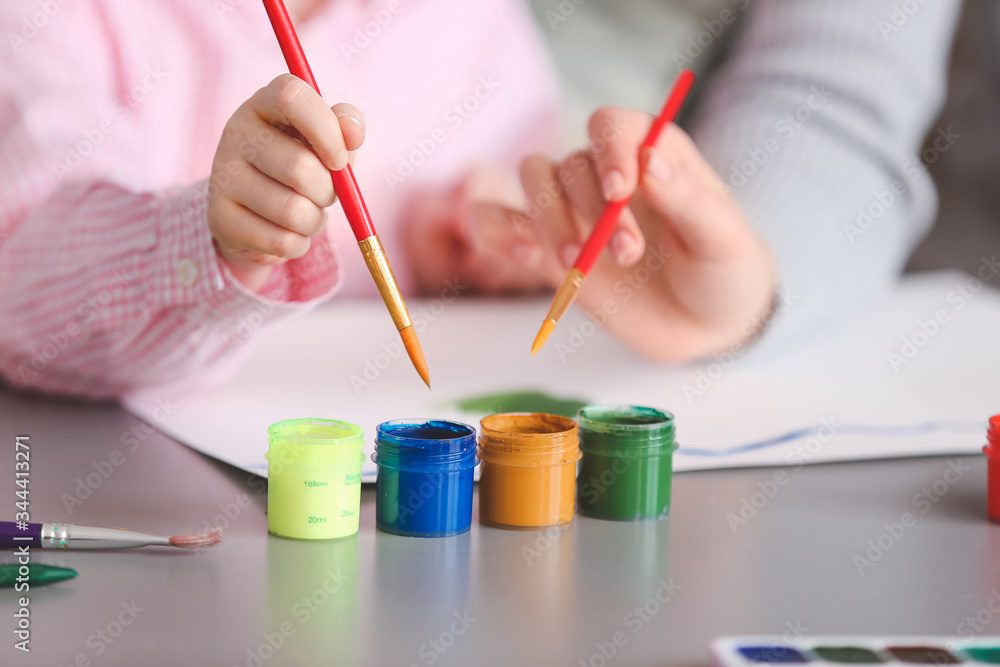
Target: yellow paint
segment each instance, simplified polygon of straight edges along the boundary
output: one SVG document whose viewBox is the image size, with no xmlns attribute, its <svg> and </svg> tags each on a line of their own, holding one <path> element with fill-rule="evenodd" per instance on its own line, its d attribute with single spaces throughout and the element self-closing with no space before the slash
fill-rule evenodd
<svg viewBox="0 0 1000 667">
<path fill-rule="evenodd" d="M 353 535 L 358 531 L 359 525 L 363 432 L 360 427 L 346 422 L 314 419 L 300 419 L 280 422 L 268 428 L 270 448 L 266 456 L 269 463 L 268 478 L 268 531 L 279 537 L 302 540 L 326 540 Z"/>
</svg>

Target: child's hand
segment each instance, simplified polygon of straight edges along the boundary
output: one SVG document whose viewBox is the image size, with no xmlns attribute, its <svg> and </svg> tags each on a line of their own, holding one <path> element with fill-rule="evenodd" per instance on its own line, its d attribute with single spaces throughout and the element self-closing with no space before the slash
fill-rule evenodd
<svg viewBox="0 0 1000 667">
<path fill-rule="evenodd" d="M 494 214 L 495 207 L 523 208 L 524 198 L 516 178 L 493 166 L 481 166 L 472 170 L 458 186 L 447 192 L 424 191 L 413 196 L 405 203 L 406 217 L 401 226 L 417 282 L 425 294 L 435 295 L 449 283 L 459 283 L 479 292 L 498 293 L 514 293 L 540 290 L 546 287 L 540 272 L 524 270 L 524 262 L 534 262 L 541 254 L 531 237 L 519 238 L 516 230 L 508 230 L 506 220 Z M 511 255 L 521 261 L 511 261 Z"/>
<path fill-rule="evenodd" d="M 329 171 L 343 169 L 364 140 L 364 118 L 357 108 L 348 104 L 338 104 L 331 108 L 306 83 L 291 75 L 283 74 L 259 91 L 236 111 L 226 125 L 214 159 L 208 209 L 208 223 L 220 256 L 228 265 L 236 278 L 250 289 L 260 289 L 266 282 L 272 265 L 305 255 L 310 246 L 310 238 L 322 232 L 327 224 L 324 209 L 337 201 Z"/>
<path fill-rule="evenodd" d="M 674 124 L 666 128 L 654 149 L 646 150 L 637 162 L 637 152 L 652 120 L 649 114 L 610 106 L 595 113 L 590 122 L 591 150 L 572 155 L 559 165 L 534 155 L 523 162 L 520 177 L 529 204 L 525 210 L 495 205 L 480 205 L 477 226 L 490 228 L 490 243 L 478 247 L 494 262 L 517 270 L 520 281 L 537 278 L 553 289 L 560 284 L 606 202 L 635 194 L 607 248 L 583 285 L 577 303 L 606 328 L 645 356 L 662 361 L 684 361 L 743 344 L 754 337 L 768 314 L 776 289 L 776 267 L 766 248 L 688 136 Z M 525 332 L 527 346 L 534 332 Z"/>
</svg>

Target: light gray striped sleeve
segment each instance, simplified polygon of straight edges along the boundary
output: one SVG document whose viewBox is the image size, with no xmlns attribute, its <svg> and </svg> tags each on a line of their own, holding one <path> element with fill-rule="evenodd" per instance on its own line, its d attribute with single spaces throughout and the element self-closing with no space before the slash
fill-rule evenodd
<svg viewBox="0 0 1000 667">
<path fill-rule="evenodd" d="M 944 101 L 948 54 L 961 2 L 955 0 L 749 0 L 745 25 L 726 60 L 713 77 L 688 126 L 699 148 L 719 173 L 753 225 L 768 242 L 779 264 L 781 287 L 789 301 L 757 346 L 768 353 L 804 340 L 868 304 L 895 283 L 910 251 L 930 226 L 938 206 L 934 186 L 920 161 L 921 144 L 928 130 L 938 135 L 932 145 L 942 152 L 963 138 L 959 127 L 929 128 Z M 923 158 L 937 159 L 931 150 Z"/>
</svg>

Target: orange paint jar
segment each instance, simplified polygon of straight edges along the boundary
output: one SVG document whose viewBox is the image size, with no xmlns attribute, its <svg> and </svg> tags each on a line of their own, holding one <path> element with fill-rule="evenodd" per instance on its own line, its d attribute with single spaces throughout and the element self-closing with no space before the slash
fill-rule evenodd
<svg viewBox="0 0 1000 667">
<path fill-rule="evenodd" d="M 494 527 L 517 530 L 533 530 L 570 523 L 574 517 L 577 463 L 582 456 L 578 442 L 578 427 L 574 420 L 562 416 L 540 413 L 503 413 L 482 418 L 478 446 L 481 468 L 479 491 L 480 522 Z"/>
</svg>

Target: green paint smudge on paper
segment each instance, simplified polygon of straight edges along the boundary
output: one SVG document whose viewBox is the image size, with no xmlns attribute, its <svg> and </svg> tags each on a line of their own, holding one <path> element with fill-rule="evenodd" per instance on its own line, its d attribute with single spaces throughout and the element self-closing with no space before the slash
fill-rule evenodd
<svg viewBox="0 0 1000 667">
<path fill-rule="evenodd" d="M 583 399 L 558 397 L 536 390 L 524 390 L 490 394 L 457 400 L 455 404 L 462 412 L 475 413 L 533 412 L 549 413 L 574 418 L 579 409 L 588 405 L 589 401 Z"/>
</svg>

